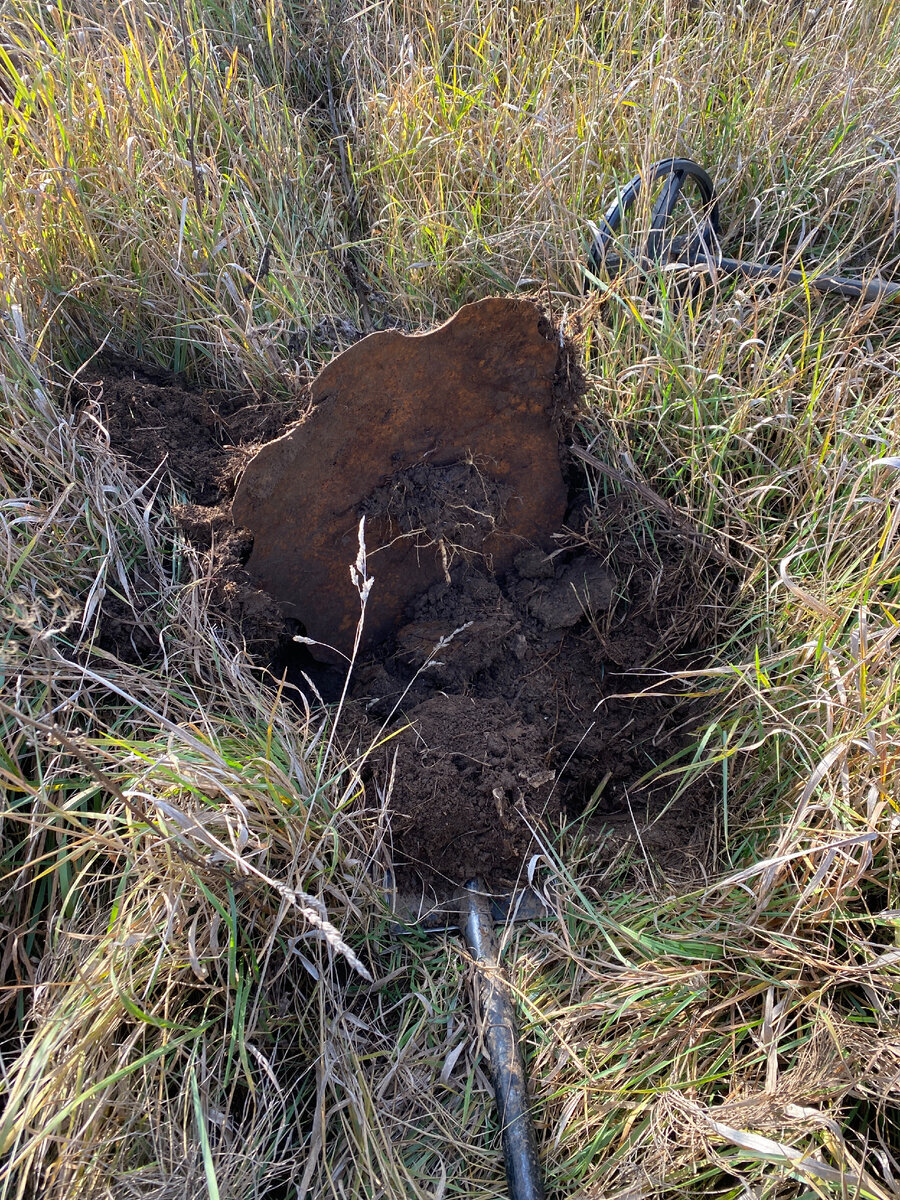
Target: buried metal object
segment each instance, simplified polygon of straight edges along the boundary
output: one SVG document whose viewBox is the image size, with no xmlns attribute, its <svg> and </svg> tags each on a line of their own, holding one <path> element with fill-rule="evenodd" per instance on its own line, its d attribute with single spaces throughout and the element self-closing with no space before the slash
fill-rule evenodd
<svg viewBox="0 0 900 1200">
<path fill-rule="evenodd" d="M 366 516 L 367 571 L 376 580 L 366 607 L 362 646 L 374 645 L 394 631 L 410 601 L 444 578 L 457 558 L 478 557 L 496 574 L 508 570 L 515 555 L 530 543 L 549 550 L 551 534 L 561 526 L 566 504 L 554 410 L 554 383 L 560 352 L 559 339 L 534 303 L 522 299 L 492 298 L 464 306 L 445 324 L 430 333 L 409 335 L 391 331 L 372 334 L 334 359 L 312 383 L 312 409 L 292 431 L 263 447 L 245 469 L 232 506 L 235 524 L 251 530 L 255 541 L 246 569 L 281 606 L 285 615 L 302 621 L 309 637 L 347 657 L 351 654 L 360 617 L 360 600 L 347 568 L 356 559 L 359 518 Z M 315 657 L 334 657 L 322 648 Z"/>
</svg>

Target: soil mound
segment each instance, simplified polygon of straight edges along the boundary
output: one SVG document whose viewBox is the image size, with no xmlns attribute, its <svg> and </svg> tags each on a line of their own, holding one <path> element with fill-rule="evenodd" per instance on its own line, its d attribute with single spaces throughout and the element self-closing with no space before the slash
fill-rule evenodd
<svg viewBox="0 0 900 1200">
<path fill-rule="evenodd" d="M 161 471 L 170 473 L 186 500 L 173 512 L 184 534 L 200 552 L 209 584 L 208 601 L 222 617 L 238 627 L 251 650 L 265 657 L 284 635 L 284 620 L 279 606 L 251 578 L 244 567 L 253 547 L 252 534 L 235 526 L 229 509 L 239 471 L 261 444 L 283 432 L 308 405 L 306 395 L 290 402 L 246 393 L 230 394 L 214 389 L 192 387 L 181 375 L 124 357 L 107 354 L 92 361 L 79 380 L 75 400 L 99 410 L 112 449 L 128 458 L 141 476 L 159 476 Z M 101 615 L 99 646 L 128 662 L 146 662 L 161 654 L 157 637 L 123 599 L 108 594 Z"/>
<path fill-rule="evenodd" d="M 706 784 L 683 789 L 673 804 L 674 784 L 653 776 L 660 764 L 684 752 L 699 714 L 669 697 L 647 695 L 647 667 L 669 667 L 702 650 L 710 625 L 705 597 L 722 587 L 686 560 L 677 532 L 658 531 L 652 555 L 641 548 L 627 504 L 589 502 L 581 469 L 567 462 L 562 504 L 532 539 L 521 535 L 500 560 L 483 549 L 517 501 L 516 480 L 462 448 L 441 456 L 426 452 L 357 483 L 346 507 L 347 527 L 355 531 L 361 516 L 381 533 L 369 546 L 399 541 L 415 571 L 390 598 L 394 617 L 364 646 L 351 675 L 343 735 L 354 750 L 367 748 L 371 783 L 390 798 L 394 862 L 400 873 L 442 890 L 479 873 L 493 885 L 516 879 L 539 833 L 579 814 L 587 826 L 615 830 L 610 852 L 637 839 L 645 854 L 676 863 L 704 849 L 714 797 Z M 305 396 L 293 404 L 195 389 L 130 364 L 105 363 L 85 385 L 85 395 L 102 407 L 113 448 L 129 456 L 140 472 L 169 469 L 186 498 L 176 513 L 184 531 L 206 557 L 213 604 L 240 629 L 258 657 L 305 694 L 337 699 L 347 671 L 310 642 L 304 611 L 276 603 L 252 569 L 253 534 L 234 523 L 231 502 L 241 471 L 263 437 L 289 431 L 273 445 L 280 447 L 336 394 L 325 389 L 311 409 Z M 543 390 L 559 411 L 575 410 L 582 384 L 563 354 Z M 374 552 L 368 564 L 373 596 L 397 574 Z M 551 483 L 566 454 L 553 434 Z M 345 580 L 357 549 L 348 545 L 339 566 Z M 156 639 L 134 640 L 129 643 L 150 655 Z"/>
</svg>

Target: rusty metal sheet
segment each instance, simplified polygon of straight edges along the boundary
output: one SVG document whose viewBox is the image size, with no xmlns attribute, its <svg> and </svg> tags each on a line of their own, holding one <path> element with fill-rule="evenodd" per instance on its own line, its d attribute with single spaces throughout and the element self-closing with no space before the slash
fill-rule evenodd
<svg viewBox="0 0 900 1200">
<path fill-rule="evenodd" d="M 311 411 L 293 431 L 262 447 L 246 468 L 233 503 L 233 521 L 255 535 L 248 570 L 289 616 L 302 620 L 310 637 L 349 655 L 360 614 L 360 600 L 351 580 L 360 514 L 367 513 L 368 572 L 375 580 L 367 605 L 362 645 L 372 645 L 393 631 L 411 600 L 442 578 L 457 557 L 476 556 L 497 574 L 505 571 L 525 544 L 548 547 L 565 514 L 566 497 L 553 418 L 553 384 L 559 351 L 558 341 L 531 301 L 493 297 L 464 307 L 450 321 L 430 333 L 409 335 L 391 331 L 372 334 L 334 359 L 313 382 Z"/>
</svg>

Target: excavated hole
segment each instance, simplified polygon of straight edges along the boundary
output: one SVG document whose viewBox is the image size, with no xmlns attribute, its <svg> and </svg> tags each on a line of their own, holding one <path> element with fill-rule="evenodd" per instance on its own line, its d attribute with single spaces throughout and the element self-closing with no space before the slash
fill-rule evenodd
<svg viewBox="0 0 900 1200">
<path fill-rule="evenodd" d="M 659 765 L 686 752 L 704 715 L 695 704 L 647 690 L 653 673 L 698 663 L 714 635 L 715 615 L 726 589 L 720 568 L 698 563 L 696 549 L 658 528 L 651 539 L 627 497 L 592 502 L 582 470 L 568 464 L 569 510 L 549 552 L 524 544 L 509 570 L 495 576 L 475 548 L 510 500 L 484 463 L 463 462 L 436 467 L 425 462 L 390 477 L 360 506 L 360 512 L 394 521 L 398 536 L 417 537 L 421 554 L 442 555 L 443 579 L 410 602 L 397 631 L 362 654 L 354 669 L 341 727 L 348 752 L 367 752 L 368 804 L 389 795 L 393 858 L 402 878 L 443 890 L 478 872 L 494 885 L 515 879 L 540 839 L 574 816 L 609 838 L 610 855 L 638 841 L 641 853 L 677 870 L 706 855 L 716 800 L 711 783 L 702 780 L 676 793 L 677 779 L 659 777 Z M 164 460 L 189 500 L 175 515 L 207 563 L 211 603 L 222 619 L 241 630 L 257 658 L 309 696 L 315 688 L 327 703 L 339 696 L 344 674 L 292 639 L 303 625 L 282 619 L 277 607 L 246 572 L 249 536 L 232 525 L 229 506 L 236 476 L 262 439 L 276 436 L 294 422 L 304 405 L 192 389 L 173 377 L 107 361 L 84 386 L 82 399 L 101 406 L 113 446 L 146 475 Z M 129 614 L 129 645 L 116 641 L 123 615 L 112 607 L 100 635 L 106 649 L 132 656 L 142 614 Z M 136 641 L 145 663 L 155 654 L 156 635 Z"/>
</svg>

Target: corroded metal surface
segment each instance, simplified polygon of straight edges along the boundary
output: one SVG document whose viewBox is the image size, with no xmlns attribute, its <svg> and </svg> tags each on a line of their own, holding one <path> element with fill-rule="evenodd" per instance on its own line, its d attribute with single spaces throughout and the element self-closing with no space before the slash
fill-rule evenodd
<svg viewBox="0 0 900 1200">
<path fill-rule="evenodd" d="M 530 301 L 494 298 L 465 306 L 446 324 L 427 334 L 375 333 L 344 352 L 323 370 L 313 384 L 313 406 L 304 420 L 286 435 L 264 446 L 247 466 L 233 503 L 234 522 L 252 531 L 255 541 L 247 569 L 290 615 L 303 621 L 309 636 L 348 655 L 361 611 L 349 569 L 356 556 L 359 518 L 376 491 L 382 495 L 392 479 L 424 462 L 439 468 L 471 462 L 505 500 L 474 548 L 495 572 L 504 572 L 525 543 L 544 545 L 563 520 L 566 499 L 551 408 L 559 344 Z M 411 600 L 445 576 L 448 548 L 435 539 L 405 532 L 393 513 L 367 516 L 368 572 L 375 580 L 367 605 L 363 644 L 374 643 L 393 631 Z"/>
</svg>

